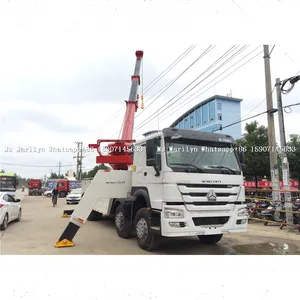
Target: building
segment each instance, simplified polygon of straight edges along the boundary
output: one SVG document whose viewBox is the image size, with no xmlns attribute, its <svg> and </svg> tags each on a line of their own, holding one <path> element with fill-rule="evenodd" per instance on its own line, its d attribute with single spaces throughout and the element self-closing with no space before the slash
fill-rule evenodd
<svg viewBox="0 0 300 300">
<path fill-rule="evenodd" d="M 221 128 L 238 121 L 241 119 L 241 103 L 242 99 L 234 98 L 225 96 L 215 95 L 198 104 L 189 110 L 179 117 L 176 121 L 172 123 L 170 127 L 174 127 L 178 128 L 200 130 L 210 132 L 216 132 L 231 135 L 235 139 L 240 139 L 242 136 L 242 130 L 241 123 L 238 123 L 220 130 Z"/>
</svg>

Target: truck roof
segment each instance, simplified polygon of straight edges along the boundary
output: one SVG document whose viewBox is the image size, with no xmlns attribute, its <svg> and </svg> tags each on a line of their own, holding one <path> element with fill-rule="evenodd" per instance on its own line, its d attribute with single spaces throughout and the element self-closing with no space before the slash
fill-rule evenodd
<svg viewBox="0 0 300 300">
<path fill-rule="evenodd" d="M 202 131 L 198 130 L 192 130 L 173 128 L 166 128 L 160 131 L 154 131 L 146 133 L 144 138 L 138 141 L 137 142 L 137 143 L 141 143 L 148 140 L 159 136 L 162 134 L 166 137 L 171 137 L 175 135 L 177 135 L 183 138 L 197 140 L 203 140 L 207 141 L 216 142 L 235 143 L 235 141 L 232 136 L 224 134 L 209 132 Z"/>
</svg>

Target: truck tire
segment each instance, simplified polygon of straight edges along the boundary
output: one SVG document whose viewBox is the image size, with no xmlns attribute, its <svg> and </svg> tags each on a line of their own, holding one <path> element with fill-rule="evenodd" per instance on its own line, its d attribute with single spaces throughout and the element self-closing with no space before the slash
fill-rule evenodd
<svg viewBox="0 0 300 300">
<path fill-rule="evenodd" d="M 153 251 L 157 249 L 159 245 L 159 243 L 160 237 L 150 231 L 150 217 L 149 212 L 146 208 L 142 208 L 138 210 L 138 211 L 135 218 L 135 228 L 137 240 L 137 242 L 140 248 L 147 251 Z"/>
<path fill-rule="evenodd" d="M 210 245 L 218 243 L 222 238 L 223 236 L 223 234 L 217 234 L 215 235 L 198 235 L 198 237 L 201 243 L 204 244 L 210 244 Z"/>
<path fill-rule="evenodd" d="M 102 219 L 102 214 L 93 210 L 92 211 L 87 219 L 89 221 L 97 221 Z"/>
<path fill-rule="evenodd" d="M 133 231 L 133 229 L 130 225 L 129 212 L 123 204 L 119 204 L 116 210 L 115 217 L 115 223 L 116 229 L 118 236 L 124 239 L 132 237 Z"/>
<path fill-rule="evenodd" d="M 59 197 L 62 198 L 66 197 L 67 193 L 63 191 L 59 193 Z"/>
</svg>

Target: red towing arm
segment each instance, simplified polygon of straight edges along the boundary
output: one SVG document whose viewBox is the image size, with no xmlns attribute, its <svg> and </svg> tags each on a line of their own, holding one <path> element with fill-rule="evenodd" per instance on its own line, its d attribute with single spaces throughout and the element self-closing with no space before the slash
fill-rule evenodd
<svg viewBox="0 0 300 300">
<path fill-rule="evenodd" d="M 96 148 L 99 155 L 96 159 L 96 163 L 103 163 L 110 164 L 114 170 L 127 170 L 129 165 L 133 164 L 132 155 L 132 144 L 136 140 L 132 140 L 134 124 L 134 116 L 137 111 L 138 107 L 138 87 L 140 84 L 140 72 L 143 56 L 143 51 L 139 50 L 135 52 L 136 58 L 136 62 L 134 72 L 134 74 L 131 78 L 132 83 L 128 101 L 125 100 L 126 104 L 126 110 L 123 123 L 123 127 L 121 139 L 107 140 L 98 140 L 96 144 L 88 144 L 89 148 Z M 101 151 L 100 144 L 103 143 L 108 143 L 106 142 L 112 143 L 108 145 L 108 155 L 103 155 Z"/>
</svg>

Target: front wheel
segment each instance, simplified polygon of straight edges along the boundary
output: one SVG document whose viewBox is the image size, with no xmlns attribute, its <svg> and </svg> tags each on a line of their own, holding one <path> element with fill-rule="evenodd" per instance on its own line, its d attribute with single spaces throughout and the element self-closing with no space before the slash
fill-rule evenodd
<svg viewBox="0 0 300 300">
<path fill-rule="evenodd" d="M 223 234 L 219 234 L 215 235 L 198 235 L 198 237 L 201 243 L 204 244 L 215 244 L 219 242 L 221 240 L 223 236 Z"/>
<path fill-rule="evenodd" d="M 5 230 L 7 228 L 9 219 L 8 216 L 8 214 L 6 214 L 4 218 L 3 222 L 0 226 L 0 230 Z"/>
<path fill-rule="evenodd" d="M 140 208 L 136 215 L 135 222 L 135 228 L 137 240 L 139 247 L 144 250 L 149 251 L 153 251 L 158 248 L 159 244 L 159 236 L 155 234 L 151 233 L 150 221 L 150 217 L 149 212 L 146 208 Z"/>
</svg>

